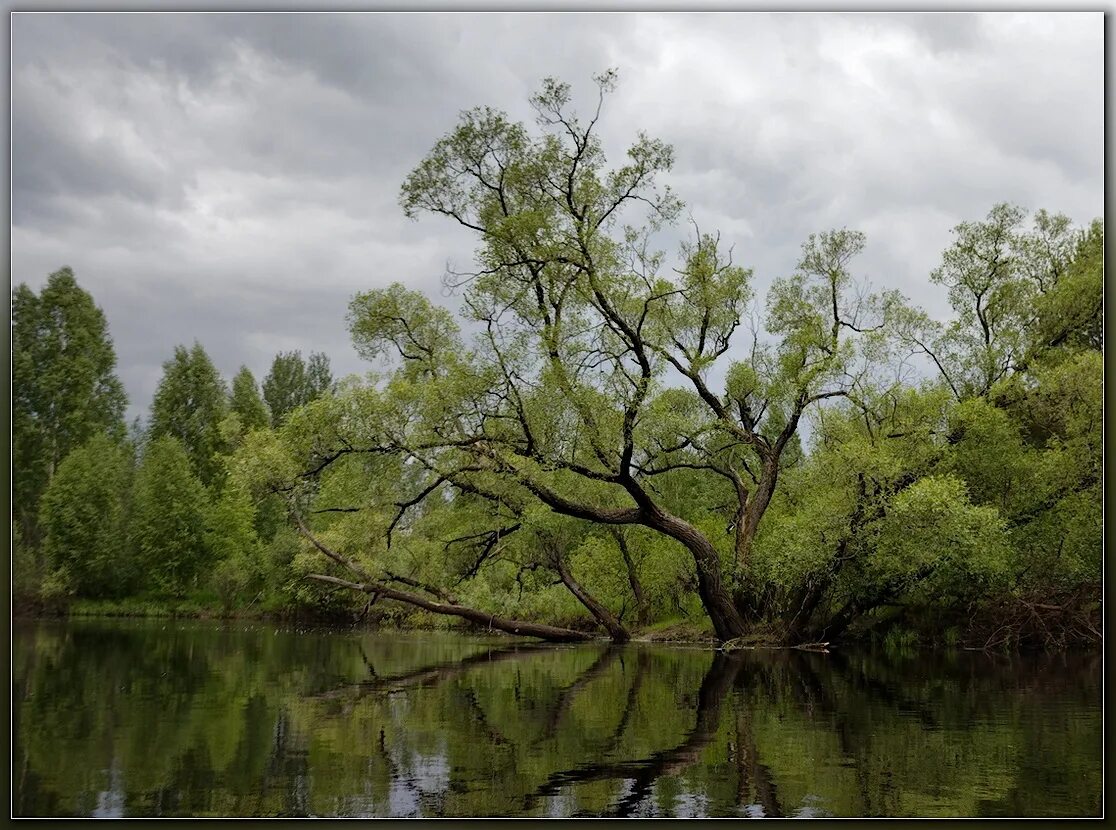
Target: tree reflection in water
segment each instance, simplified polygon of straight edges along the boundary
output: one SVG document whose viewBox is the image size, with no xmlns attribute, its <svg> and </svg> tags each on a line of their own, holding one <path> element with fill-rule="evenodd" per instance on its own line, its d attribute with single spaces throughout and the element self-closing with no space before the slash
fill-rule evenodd
<svg viewBox="0 0 1116 830">
<path fill-rule="evenodd" d="M 1100 812 L 1100 655 L 994 659 L 979 654 L 921 655 L 911 660 L 870 653 L 718 652 L 637 645 L 538 646 L 451 636 L 276 631 L 272 627 L 78 622 L 16 626 L 13 674 L 13 811 L 18 815 L 664 815 L 1094 815 Z"/>
</svg>

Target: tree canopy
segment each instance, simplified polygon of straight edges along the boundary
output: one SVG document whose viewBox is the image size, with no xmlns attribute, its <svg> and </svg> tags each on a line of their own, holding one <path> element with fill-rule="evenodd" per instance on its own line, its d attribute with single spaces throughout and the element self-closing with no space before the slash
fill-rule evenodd
<svg viewBox="0 0 1116 830">
<path fill-rule="evenodd" d="M 456 535 L 443 534 L 442 580 L 474 575 L 514 531 L 547 549 L 546 512 L 575 521 L 556 535 L 569 539 L 577 527 L 641 527 L 688 554 L 696 591 L 717 635 L 725 640 L 763 628 L 784 637 L 843 629 L 857 617 L 909 596 L 1003 578 L 1011 517 L 980 488 L 978 475 L 956 476 L 958 434 L 947 423 L 953 408 L 974 400 L 999 408 L 999 397 L 1070 339 L 1087 349 L 1100 311 L 1092 255 L 1100 229 L 1076 232 L 1065 217 L 1038 212 L 1029 231 L 1021 208 L 997 204 L 983 222 L 962 222 L 931 279 L 947 291 L 956 316 L 939 324 L 894 292 L 873 293 L 854 273 L 865 235 L 845 228 L 810 235 L 791 274 L 772 283 L 762 322 L 747 313 L 753 297 L 750 269 L 737 265 L 717 235 L 695 231 L 673 259 L 653 246 L 658 233 L 676 221 L 683 205 L 658 179 L 673 163 L 669 146 L 640 134 L 621 167 L 609 167 L 595 129 L 615 77 L 605 73 L 591 118 L 572 113 L 568 85 L 548 80 L 533 98 L 537 132 L 489 108 L 470 109 L 404 181 L 400 202 L 407 216 L 443 216 L 475 233 L 477 268 L 446 277 L 461 298 L 461 320 L 401 284 L 357 294 L 350 305 L 349 326 L 358 353 L 389 368 L 376 385 L 355 387 L 291 415 L 274 445 L 262 441 L 250 451 L 272 460 L 266 474 L 292 495 L 296 512 L 317 504 L 319 533 L 334 539 L 384 538 L 364 547 L 381 562 L 415 561 L 397 542 L 404 530 L 409 549 L 451 504 Z M 607 630 L 611 623 L 585 585 L 570 577 L 565 555 L 520 558 L 519 569 L 551 571 Z M 1068 311 L 1053 312 L 1064 284 L 1085 269 L 1090 290 Z M 914 520 L 939 549 L 923 560 L 901 528 Z M 805 418 L 814 417 L 816 449 L 806 461 L 797 434 Z M 912 388 L 905 365 L 921 355 L 930 378 Z M 312 543 L 337 554 L 304 524 Z M 368 477 L 388 475 L 386 492 Z"/>
</svg>

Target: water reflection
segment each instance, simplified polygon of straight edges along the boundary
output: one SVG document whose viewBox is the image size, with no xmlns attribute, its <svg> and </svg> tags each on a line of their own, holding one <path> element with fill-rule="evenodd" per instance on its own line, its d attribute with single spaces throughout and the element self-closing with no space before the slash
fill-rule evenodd
<svg viewBox="0 0 1116 830">
<path fill-rule="evenodd" d="M 694 649 L 594 645 L 555 647 L 439 635 L 277 630 L 273 627 L 192 623 L 79 621 L 16 624 L 13 672 L 13 811 L 17 815 L 473 816 L 1098 815 L 1101 807 L 1100 655 L 1068 655 L 1005 659 L 965 653 L 900 659 L 869 653 L 746 652 L 729 655 Z"/>
</svg>

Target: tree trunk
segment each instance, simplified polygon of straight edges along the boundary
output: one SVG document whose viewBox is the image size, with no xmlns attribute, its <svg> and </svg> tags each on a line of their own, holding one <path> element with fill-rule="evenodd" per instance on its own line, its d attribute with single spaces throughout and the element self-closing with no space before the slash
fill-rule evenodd
<svg viewBox="0 0 1116 830">
<path fill-rule="evenodd" d="M 498 617 L 490 613 L 463 606 L 433 601 L 417 594 L 393 588 L 383 583 L 357 583 L 322 574 L 310 574 L 309 578 L 371 594 L 377 593 L 384 597 L 413 605 L 434 613 L 456 616 L 484 626 L 511 634 L 536 638 L 553 642 L 567 642 L 588 641 L 596 639 L 593 634 L 527 621 Z"/>
<path fill-rule="evenodd" d="M 751 620 L 762 620 L 767 614 L 767 605 L 771 598 L 768 593 L 759 591 L 751 566 L 754 541 L 761 521 L 767 510 L 776 488 L 779 474 L 782 449 L 777 447 L 764 463 L 757 486 L 743 511 L 735 542 L 736 561 L 739 572 L 739 580 L 734 599 L 738 609 Z"/>
<path fill-rule="evenodd" d="M 758 484 L 743 513 L 741 525 L 737 530 L 736 545 L 737 561 L 743 572 L 747 573 L 750 563 L 752 546 L 759 524 L 769 505 L 777 484 L 779 469 L 779 460 L 777 456 L 773 460 L 765 463 Z"/>
<path fill-rule="evenodd" d="M 795 610 L 794 614 L 788 622 L 784 640 L 789 643 L 800 638 L 803 633 L 812 631 L 811 620 L 831 580 L 820 577 L 816 582 L 810 583 L 800 591 L 793 606 Z"/>
<path fill-rule="evenodd" d="M 571 574 L 560 552 L 553 555 L 555 567 L 563 583 L 570 591 L 590 612 L 601 626 L 605 628 L 614 642 L 620 644 L 628 642 L 630 638 L 630 634 L 611 611 L 589 594 Z"/>
<path fill-rule="evenodd" d="M 637 574 L 634 562 L 631 556 L 623 530 L 618 527 L 611 527 L 610 529 L 617 543 L 625 565 L 628 579 L 636 605 L 636 621 L 639 626 L 647 625 L 649 621 L 649 608 L 646 601 L 642 586 Z"/>
<path fill-rule="evenodd" d="M 298 511 L 292 508 L 291 513 L 301 533 L 320 551 L 330 559 L 365 581 L 358 583 L 323 574 L 309 574 L 308 578 L 411 604 L 431 612 L 460 617 L 508 633 L 532 637 L 554 642 L 586 641 L 596 639 L 592 634 L 527 621 L 497 617 L 489 613 L 459 605 L 454 602 L 436 602 L 420 595 L 394 588 L 371 577 L 356 563 L 325 545 L 312 534 Z M 433 589 L 443 597 L 446 593 L 440 589 Z"/>
<path fill-rule="evenodd" d="M 720 557 L 713 545 L 693 526 L 681 519 L 660 512 L 650 517 L 649 526 L 681 542 L 693 555 L 697 571 L 699 595 L 714 627 L 718 639 L 725 641 L 744 635 L 748 630 L 744 619 L 722 581 Z"/>
</svg>

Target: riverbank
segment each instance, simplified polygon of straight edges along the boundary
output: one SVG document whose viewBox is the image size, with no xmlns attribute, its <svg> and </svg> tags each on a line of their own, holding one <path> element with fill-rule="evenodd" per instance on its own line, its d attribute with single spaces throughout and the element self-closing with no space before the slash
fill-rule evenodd
<svg viewBox="0 0 1116 830">
<path fill-rule="evenodd" d="M 137 597 L 108 600 L 74 599 L 64 606 L 52 606 L 37 602 L 15 602 L 13 618 L 133 618 L 267 621 L 332 628 L 362 628 L 370 631 L 490 633 L 485 627 L 454 618 L 403 607 L 378 609 L 362 615 L 350 609 L 279 606 L 251 603 L 244 608 L 226 609 L 216 597 L 201 593 L 183 598 Z M 1071 613 L 1048 604 L 1039 607 L 1024 601 L 1020 606 L 1030 614 L 1021 621 L 1012 618 L 1013 609 L 997 608 L 998 613 L 972 616 L 966 626 L 939 620 L 908 618 L 905 624 L 883 624 L 847 633 L 839 645 L 876 644 L 893 650 L 934 649 L 1004 652 L 1041 650 L 1052 652 L 1100 647 L 1099 608 Z M 630 629 L 632 642 L 712 646 L 719 642 L 708 620 L 677 617 Z M 776 643 L 759 633 L 726 644 L 729 649 L 771 646 Z M 592 633 L 596 631 L 591 619 L 555 620 L 561 626 Z"/>
<path fill-rule="evenodd" d="M 371 630 L 400 631 L 453 631 L 461 633 L 473 633 L 480 630 L 476 626 L 441 616 L 419 612 L 399 614 L 380 614 L 373 618 L 355 616 L 351 613 L 308 608 L 271 608 L 260 606 L 237 609 L 226 609 L 202 597 L 174 598 L 75 599 L 65 607 L 51 607 L 38 603 L 20 603 L 13 608 L 13 617 L 27 619 L 48 618 L 130 618 L 226 620 L 261 620 L 320 625 L 330 627 L 362 627 Z M 632 640 L 638 642 L 693 644 L 711 645 L 717 642 L 711 625 L 705 620 L 693 621 L 682 618 L 674 618 L 632 630 Z"/>
</svg>

